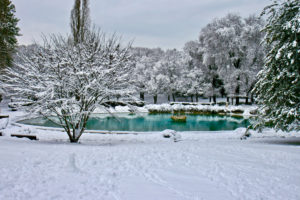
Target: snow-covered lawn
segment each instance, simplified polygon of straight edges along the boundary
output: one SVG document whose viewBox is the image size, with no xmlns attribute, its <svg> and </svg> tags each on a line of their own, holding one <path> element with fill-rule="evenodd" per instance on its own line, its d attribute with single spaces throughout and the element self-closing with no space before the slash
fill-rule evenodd
<svg viewBox="0 0 300 200">
<path fill-rule="evenodd" d="M 163 200 L 172 199 L 266 199 L 300 199 L 300 145 L 300 138 L 254 138 L 242 141 L 236 136 L 240 134 L 239 130 L 234 132 L 202 133 L 181 133 L 182 141 L 176 143 L 169 139 L 163 138 L 160 134 L 126 135 L 102 135 L 88 134 L 83 136 L 80 144 L 69 144 L 62 135 L 58 141 L 53 137 L 63 133 L 48 133 L 40 130 L 39 141 L 30 141 L 26 139 L 16 139 L 9 137 L 0 137 L 0 199 L 6 200 L 19 199 L 107 199 L 148 200 L 159 199 Z"/>
<path fill-rule="evenodd" d="M 300 199 L 300 133 L 275 133 L 270 129 L 262 135 L 254 132 L 252 137 L 246 140 L 238 139 L 246 129 L 238 129 L 234 131 L 210 132 L 184 132 L 180 133 L 182 141 L 175 142 L 170 138 L 164 138 L 161 133 L 111 135 L 113 134 L 83 134 L 79 144 L 68 144 L 66 133 L 36 129 L 32 127 L 18 127 L 11 124 L 4 130 L 5 136 L 0 137 L 0 200 L 17 200 L 78 199 L 95 199 L 104 200 L 108 199 L 133 200 L 166 200 L 233 199 L 296 200 Z M 9 137 L 10 133 L 24 133 L 36 134 L 40 140 L 34 141 Z M 18 111 L 13 116 L 18 116 Z"/>
</svg>

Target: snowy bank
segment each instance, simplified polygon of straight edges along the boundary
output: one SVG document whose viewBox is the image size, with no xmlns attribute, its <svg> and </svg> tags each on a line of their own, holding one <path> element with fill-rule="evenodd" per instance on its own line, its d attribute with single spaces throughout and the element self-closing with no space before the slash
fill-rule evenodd
<svg viewBox="0 0 300 200">
<path fill-rule="evenodd" d="M 169 113 L 178 112 L 198 114 L 216 114 L 233 115 L 250 116 L 254 114 L 257 107 L 256 105 L 243 105 L 235 106 L 231 105 L 227 106 L 213 105 L 205 105 L 201 104 L 193 105 L 185 105 L 181 103 L 178 103 L 174 104 L 149 104 L 142 107 L 117 106 L 114 108 L 106 108 L 103 106 L 98 107 L 94 112 L 95 113 L 122 113 L 139 112 L 144 113 L 142 112 L 157 113 Z"/>
<path fill-rule="evenodd" d="M 244 105 L 236 106 L 228 105 L 230 106 L 209 105 L 197 104 L 199 105 L 184 105 L 179 103 L 177 104 L 172 104 L 174 105 L 169 104 L 165 104 L 155 105 L 156 104 L 146 105 L 145 108 L 151 113 L 164 113 L 181 112 L 185 113 L 204 114 L 220 114 L 239 115 L 248 116 L 254 113 L 257 108 L 257 106 Z"/>
</svg>

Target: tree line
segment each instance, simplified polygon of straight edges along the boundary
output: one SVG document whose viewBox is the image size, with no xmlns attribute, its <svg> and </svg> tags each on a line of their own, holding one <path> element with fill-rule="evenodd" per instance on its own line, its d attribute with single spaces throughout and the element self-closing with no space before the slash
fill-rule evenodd
<svg viewBox="0 0 300 200">
<path fill-rule="evenodd" d="M 148 48 L 133 48 L 133 54 L 136 60 L 135 73 L 136 85 L 139 91 L 142 100 L 145 93 L 153 95 L 155 104 L 158 94 L 165 94 L 175 102 L 175 95 L 186 96 L 190 96 L 192 100 L 198 101 L 199 96 L 209 97 L 216 103 L 216 97 L 227 97 L 227 100 L 234 97 L 237 105 L 241 96 L 245 98 L 247 104 L 249 98 L 253 100 L 253 93 L 250 93 L 256 82 L 256 75 L 262 69 L 267 49 L 266 45 L 262 43 L 265 34 L 262 30 L 264 26 L 264 22 L 262 18 L 253 15 L 245 18 L 235 14 L 229 14 L 222 18 L 214 20 L 201 29 L 198 40 L 187 42 L 182 51 L 172 49 L 164 51 L 159 48 L 150 49 Z"/>
<path fill-rule="evenodd" d="M 198 97 L 207 97 L 216 104 L 217 97 L 227 97 L 227 101 L 233 103 L 233 98 L 235 98 L 235 103 L 239 105 L 239 98 L 242 97 L 246 99 L 246 104 L 254 101 L 254 95 L 251 91 L 256 83 L 256 75 L 262 69 L 267 49 L 266 45 L 262 42 L 265 34 L 262 30 L 264 26 L 264 21 L 259 17 L 254 15 L 244 18 L 235 14 L 229 14 L 222 18 L 214 20 L 201 29 L 198 40 L 191 41 L 187 42 L 182 50 L 173 49 L 163 50 L 159 48 L 131 47 L 130 51 L 132 63 L 132 68 L 131 79 L 141 100 L 145 101 L 145 94 L 152 95 L 155 104 L 159 95 L 163 94 L 167 96 L 169 101 L 176 101 L 176 97 L 180 96 L 189 97 L 191 101 L 198 102 Z M 75 42 L 82 40 L 84 32 L 75 31 L 79 28 L 86 30 L 90 20 L 83 22 L 84 17 L 80 16 L 71 20 L 71 30 Z M 36 45 L 31 45 L 27 47 L 20 47 L 20 51 L 31 54 Z M 83 10 L 82 16 L 88 15 L 89 10 Z M 72 10 L 72 15 L 77 12 L 78 8 Z M 75 5 L 79 5 L 77 1 L 75 1 Z"/>
</svg>

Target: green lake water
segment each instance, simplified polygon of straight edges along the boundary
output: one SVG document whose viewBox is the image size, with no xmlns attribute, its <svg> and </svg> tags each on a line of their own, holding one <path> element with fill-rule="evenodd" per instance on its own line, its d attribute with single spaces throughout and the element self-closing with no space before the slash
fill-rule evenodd
<svg viewBox="0 0 300 200">
<path fill-rule="evenodd" d="M 186 122 L 174 122 L 171 118 L 172 114 L 137 114 L 133 115 L 125 114 L 117 114 L 113 116 L 106 114 L 93 114 L 87 124 L 87 130 L 126 131 L 142 132 L 157 131 L 161 131 L 167 129 L 172 129 L 178 131 L 212 131 L 229 130 L 233 130 L 240 127 L 246 127 L 250 124 L 248 120 L 241 117 L 235 117 L 215 115 L 187 115 L 186 114 L 187 118 Z M 49 127 L 60 127 L 52 122 L 43 118 L 35 118 L 21 121 L 19 123 Z"/>
</svg>

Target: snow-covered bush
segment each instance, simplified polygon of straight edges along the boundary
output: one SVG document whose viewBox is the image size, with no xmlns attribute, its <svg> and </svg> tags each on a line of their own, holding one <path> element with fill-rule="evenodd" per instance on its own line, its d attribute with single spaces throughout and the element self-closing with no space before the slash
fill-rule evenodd
<svg viewBox="0 0 300 200">
<path fill-rule="evenodd" d="M 119 101 L 126 97 L 130 96 L 132 91 L 131 82 L 131 77 L 132 61 L 128 50 L 130 45 L 122 47 L 119 40 L 116 36 L 106 37 L 102 32 L 92 29 L 86 33 L 83 41 L 79 43 L 75 43 L 73 39 L 58 35 L 54 35 L 48 38 L 44 38 L 44 42 L 43 46 L 35 46 L 32 55 L 20 55 L 22 62 L 18 63 L 13 67 L 6 70 L 5 75 L 2 76 L 1 81 L 7 93 L 12 97 L 17 98 L 20 103 L 25 102 L 32 102 L 28 107 L 31 113 L 41 115 L 52 121 L 51 116 L 57 116 L 55 122 L 64 128 L 68 135 L 71 142 L 77 142 L 85 130 L 87 121 L 97 105 L 102 104 L 110 99 L 119 98 Z"/>
</svg>

